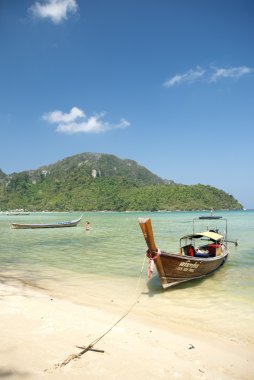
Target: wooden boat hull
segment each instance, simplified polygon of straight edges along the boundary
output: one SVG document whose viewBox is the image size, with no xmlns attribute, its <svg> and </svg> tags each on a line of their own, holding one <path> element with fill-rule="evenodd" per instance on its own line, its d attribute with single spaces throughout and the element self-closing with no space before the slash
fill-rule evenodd
<svg viewBox="0 0 254 380">
<path fill-rule="evenodd" d="M 228 256 L 228 252 L 226 252 L 222 255 L 218 257 L 205 258 L 205 259 L 194 257 L 187 257 L 176 254 L 162 252 L 154 261 L 160 280 L 161 284 L 164 289 L 169 287 L 174 286 L 180 283 L 192 280 L 202 278 L 211 274 L 224 264 Z"/>
<path fill-rule="evenodd" d="M 54 223 L 42 224 L 26 224 L 16 223 L 12 223 L 11 226 L 14 229 L 32 229 L 51 228 L 58 228 L 69 227 L 73 227 L 77 226 L 80 221 L 82 217 L 76 220 L 63 222 Z"/>
</svg>

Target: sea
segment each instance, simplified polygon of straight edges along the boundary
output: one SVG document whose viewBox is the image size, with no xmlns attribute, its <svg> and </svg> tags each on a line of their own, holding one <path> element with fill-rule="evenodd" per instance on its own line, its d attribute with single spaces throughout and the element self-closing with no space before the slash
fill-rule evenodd
<svg viewBox="0 0 254 380">
<path fill-rule="evenodd" d="M 49 223 L 77 219 L 82 213 L 75 212 L 67 213 L 34 212 L 27 215 L 8 215 L 4 212 L 0 213 L 0 283 L 25 287 L 31 286 L 40 290 L 42 294 L 52 297 L 59 297 L 80 304 L 105 310 L 112 313 L 116 319 L 127 311 L 139 318 L 168 327 L 169 323 L 225 335 L 236 341 L 254 342 L 254 210 L 242 211 L 215 211 L 213 215 L 219 215 L 227 220 L 227 239 L 233 242 L 237 240 L 239 245 L 228 243 L 229 257 L 225 265 L 209 277 L 184 283 L 163 291 L 155 269 L 149 281 L 147 274 L 148 261 L 145 255 L 147 247 L 138 222 L 139 218 L 151 218 L 156 245 L 162 250 L 172 252 L 178 251 L 180 237 L 193 232 L 193 220 L 201 216 L 206 216 L 206 212 L 85 212 L 77 227 L 40 229 L 11 229 L 11 223 Z M 91 231 L 85 231 L 86 220 L 91 223 Z"/>
</svg>

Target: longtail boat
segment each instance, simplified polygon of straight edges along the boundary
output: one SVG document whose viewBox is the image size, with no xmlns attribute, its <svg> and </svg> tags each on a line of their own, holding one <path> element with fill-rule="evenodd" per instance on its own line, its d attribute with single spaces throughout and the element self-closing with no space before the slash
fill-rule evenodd
<svg viewBox="0 0 254 380">
<path fill-rule="evenodd" d="M 14 229 L 30 229 L 49 228 L 58 228 L 69 227 L 73 227 L 77 226 L 81 219 L 82 219 L 82 215 L 77 219 L 76 220 L 68 221 L 57 222 L 41 224 L 27 224 L 15 223 L 11 223 L 11 227 Z"/>
<path fill-rule="evenodd" d="M 194 220 L 193 223 L 193 233 L 180 238 L 180 247 L 178 252 L 172 253 L 165 252 L 158 249 L 155 243 L 152 227 L 151 220 L 143 218 L 139 219 L 139 223 L 148 247 L 147 256 L 149 259 L 149 267 L 148 274 L 150 278 L 155 264 L 162 287 L 165 289 L 190 280 L 199 279 L 211 274 L 220 268 L 224 264 L 228 257 L 227 240 L 227 219 L 217 216 L 202 216 L 194 219 L 205 220 L 217 220 L 221 219 L 225 221 L 225 236 L 221 235 L 217 229 L 213 230 L 208 229 L 202 232 L 194 232 Z M 234 244 L 237 245 L 237 240 Z"/>
</svg>

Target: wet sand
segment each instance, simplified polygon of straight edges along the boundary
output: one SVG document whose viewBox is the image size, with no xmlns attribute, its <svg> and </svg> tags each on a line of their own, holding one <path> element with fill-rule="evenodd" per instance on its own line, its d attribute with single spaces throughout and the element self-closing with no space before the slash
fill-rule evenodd
<svg viewBox="0 0 254 380">
<path fill-rule="evenodd" d="M 154 380 L 163 379 L 215 379 L 230 380 L 235 379 L 252 380 L 254 371 L 254 341 L 242 339 L 234 334 L 220 334 L 184 324 L 170 312 L 171 316 L 168 321 L 152 318 L 143 308 L 141 313 L 138 302 L 120 322 L 114 325 L 124 314 L 106 304 L 101 307 L 91 305 L 91 298 L 87 303 L 59 296 L 43 289 L 35 288 L 26 283 L 15 280 L 5 280 L 0 283 L 0 299 L 1 303 L 0 314 L 1 341 L 0 354 L 0 378 L 7 379 L 79 379 L 83 378 L 96 379 L 119 379 L 123 380 L 144 379 Z M 89 351 L 61 366 L 64 361 L 70 359 L 71 355 L 78 355 L 82 350 L 76 346 L 87 346 L 102 337 L 93 348 L 104 352 Z M 103 337 L 112 326 L 115 326 Z M 184 316 L 188 316 L 187 309 Z"/>
</svg>

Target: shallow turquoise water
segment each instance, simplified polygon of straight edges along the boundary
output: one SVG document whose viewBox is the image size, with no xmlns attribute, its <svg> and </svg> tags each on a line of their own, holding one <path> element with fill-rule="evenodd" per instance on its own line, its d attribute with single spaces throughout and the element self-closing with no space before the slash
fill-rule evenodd
<svg viewBox="0 0 254 380">
<path fill-rule="evenodd" d="M 97 306 L 104 304 L 109 307 L 118 305 L 122 307 L 129 296 L 135 292 L 144 258 L 146 247 L 138 222 L 138 217 L 151 217 L 157 246 L 163 250 L 178 250 L 180 236 L 192 232 L 192 219 L 202 214 L 193 212 L 155 213 L 108 213 L 85 213 L 78 227 L 70 228 L 29 230 L 15 230 L 10 228 L 10 222 L 43 223 L 75 219 L 80 213 L 32 213 L 26 216 L 8 216 L 0 212 L 0 257 L 1 263 L 0 280 L 4 282 L 16 278 L 49 289 L 52 293 Z M 213 275 L 205 279 L 193 281 L 165 291 L 161 287 L 155 272 L 151 281 L 147 283 L 147 261 L 141 276 L 141 284 L 143 295 L 138 308 L 141 314 L 167 320 L 169 315 L 176 321 L 180 319 L 187 324 L 184 313 L 193 317 L 188 319 L 188 323 L 195 324 L 199 321 L 202 325 L 212 329 L 219 323 L 224 329 L 249 338 L 254 335 L 254 211 L 218 212 L 228 220 L 228 240 L 239 240 L 239 246 L 230 245 L 230 254 L 227 263 Z M 85 232 L 85 220 L 91 221 L 91 231 Z"/>
</svg>

